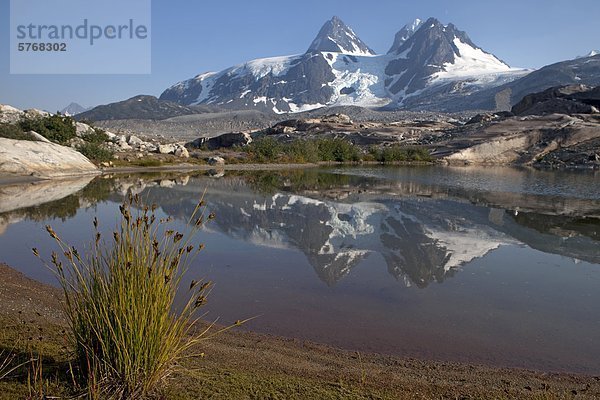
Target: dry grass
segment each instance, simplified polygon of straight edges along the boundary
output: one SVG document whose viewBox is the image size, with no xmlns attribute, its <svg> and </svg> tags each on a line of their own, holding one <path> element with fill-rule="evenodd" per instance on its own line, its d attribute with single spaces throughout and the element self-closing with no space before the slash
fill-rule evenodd
<svg viewBox="0 0 600 400">
<path fill-rule="evenodd" d="M 183 233 L 170 229 L 171 218 L 157 220 L 154 207 L 145 207 L 136 195 L 120 206 L 121 222 L 108 243 L 102 240 L 98 227 L 99 222 L 94 219 L 95 240 L 90 254 L 83 258 L 76 249 L 63 242 L 49 225 L 47 231 L 60 247 L 62 254 L 52 253 L 50 267 L 55 273 L 64 292 L 66 313 L 69 323 L 79 379 L 91 398 L 137 399 L 149 396 L 156 392 L 184 356 L 189 356 L 188 350 L 206 337 L 210 327 L 199 331 L 194 329 L 197 321 L 197 309 L 204 305 L 211 286 L 210 282 L 195 281 L 183 283 L 182 279 L 190 262 L 204 246 L 193 243 L 194 236 L 206 220 L 212 219 L 213 215 L 205 215 L 204 201 L 199 201 Z M 188 302 L 176 310 L 175 296 L 183 285 L 188 289 Z"/>
</svg>

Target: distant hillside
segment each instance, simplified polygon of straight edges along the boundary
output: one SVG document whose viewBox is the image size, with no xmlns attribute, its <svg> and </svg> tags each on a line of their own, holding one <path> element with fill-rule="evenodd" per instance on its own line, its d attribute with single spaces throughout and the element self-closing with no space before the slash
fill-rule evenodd
<svg viewBox="0 0 600 400">
<path fill-rule="evenodd" d="M 581 57 L 571 60 L 560 62 L 546 66 L 512 82 L 480 92 L 474 95 L 473 101 L 479 104 L 481 109 L 496 109 L 510 110 L 510 107 L 521 101 L 523 97 L 531 93 L 541 92 L 552 87 L 570 85 L 576 85 L 580 84 L 592 87 L 600 86 L 600 54 L 594 54 L 588 57 Z"/>
<path fill-rule="evenodd" d="M 216 111 L 216 107 L 204 106 L 185 106 L 170 101 L 160 100 L 153 96 L 143 95 L 139 95 L 126 100 L 105 105 L 98 106 L 88 111 L 76 115 L 76 119 L 93 121 L 135 119 L 161 120 L 174 117 L 186 115 L 197 114 Z"/>
</svg>

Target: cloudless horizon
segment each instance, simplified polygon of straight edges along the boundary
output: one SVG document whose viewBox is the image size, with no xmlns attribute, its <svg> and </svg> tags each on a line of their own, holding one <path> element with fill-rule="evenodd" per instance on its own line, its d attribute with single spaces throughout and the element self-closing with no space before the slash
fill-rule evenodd
<svg viewBox="0 0 600 400">
<path fill-rule="evenodd" d="M 37 108 L 52 111 L 60 110 L 72 102 L 92 106 L 123 100 L 139 94 L 160 95 L 162 91 L 177 82 L 207 71 L 218 71 L 253 59 L 304 53 L 325 21 L 337 14 L 360 38 L 379 54 L 385 54 L 391 45 L 396 32 L 416 18 L 424 19 L 435 17 L 445 24 L 452 23 L 467 33 L 476 45 L 514 67 L 535 68 L 584 55 L 600 47 L 600 2 L 596 0 L 546 0 L 487 2 L 468 0 L 453 2 L 434 0 L 423 2 L 384 0 L 375 2 L 330 0 L 326 2 L 313 0 L 291 3 L 264 1 L 195 2 L 179 0 L 167 1 L 153 0 L 152 5 L 152 73 L 147 75 L 9 75 L 9 1 L 0 3 L 0 50 L 4 56 L 0 65 L 0 103 L 22 108 Z"/>
</svg>

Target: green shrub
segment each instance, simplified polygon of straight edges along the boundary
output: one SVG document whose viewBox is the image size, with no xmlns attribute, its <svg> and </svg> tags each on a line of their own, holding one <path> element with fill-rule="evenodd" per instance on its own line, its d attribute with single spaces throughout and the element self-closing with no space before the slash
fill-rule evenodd
<svg viewBox="0 0 600 400">
<path fill-rule="evenodd" d="M 74 120 L 69 117 L 58 115 L 51 115 L 51 116 L 32 119 L 27 119 L 20 122 L 21 129 L 26 132 L 32 130 L 52 141 L 61 144 L 67 144 L 69 140 L 73 139 L 76 135 L 76 130 Z"/>
<path fill-rule="evenodd" d="M 360 160 L 360 153 L 358 147 L 347 141 L 342 139 L 324 139 L 316 141 L 317 143 L 319 154 L 319 159 L 323 161 L 329 161 L 344 162 L 351 161 L 355 162 Z"/>
<path fill-rule="evenodd" d="M 131 197 L 120 207 L 121 221 L 109 241 L 102 241 L 97 219 L 94 220 L 95 240 L 87 257 L 80 255 L 75 248 L 63 242 L 49 225 L 45 228 L 59 246 L 61 256 L 52 252 L 51 267 L 59 281 L 65 295 L 65 309 L 70 325 L 69 335 L 76 353 L 76 361 L 80 372 L 78 376 L 87 387 L 89 398 L 142 399 L 152 395 L 172 372 L 188 350 L 206 337 L 207 329 L 195 330 L 197 309 L 205 304 L 211 282 L 184 282 L 183 278 L 191 260 L 204 247 L 193 243 L 194 236 L 206 221 L 215 216 L 206 214 L 205 202 L 199 201 L 182 234 L 169 228 L 173 219 L 157 219 L 155 212 L 156 206 L 148 207 L 141 204 L 137 196 Z M 176 311 L 176 293 L 185 286 L 188 301 Z M 39 256 L 38 251 L 33 249 L 34 255 Z"/>
<path fill-rule="evenodd" d="M 299 139 L 291 142 L 291 143 L 283 145 L 283 150 L 289 161 L 297 163 L 314 163 L 320 161 L 319 156 L 319 151 L 318 146 L 315 141 L 311 140 L 303 140 Z"/>
<path fill-rule="evenodd" d="M 360 161 L 361 155 L 359 147 L 343 139 L 313 139 L 315 140 L 296 139 L 287 143 L 281 143 L 277 139 L 270 137 L 264 137 L 253 142 L 245 149 L 253 160 L 259 162 L 275 162 L 279 161 L 303 163 L 312 163 L 320 161 L 353 162 Z"/>
<path fill-rule="evenodd" d="M 5 138 L 19 140 L 26 140 L 33 141 L 34 139 L 23 131 L 20 126 L 16 124 L 0 123 L 0 137 Z"/>
<path fill-rule="evenodd" d="M 86 142 L 75 147 L 79 152 L 91 160 L 98 162 L 106 162 L 112 160 L 114 156 L 114 152 L 110 149 L 106 148 L 102 143 L 94 142 Z"/>
<path fill-rule="evenodd" d="M 255 141 L 246 147 L 246 151 L 258 162 L 271 162 L 276 160 L 283 150 L 282 145 L 276 139 L 269 137 L 264 137 Z"/>
<path fill-rule="evenodd" d="M 81 136 L 82 139 L 87 142 L 92 143 L 98 143 L 98 144 L 107 142 L 109 138 L 105 131 L 99 128 L 91 128 L 94 130 Z"/>
</svg>

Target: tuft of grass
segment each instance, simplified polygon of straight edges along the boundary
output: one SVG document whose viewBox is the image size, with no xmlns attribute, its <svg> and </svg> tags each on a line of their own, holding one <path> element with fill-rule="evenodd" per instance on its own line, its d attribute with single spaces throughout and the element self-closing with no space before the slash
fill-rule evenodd
<svg viewBox="0 0 600 400">
<path fill-rule="evenodd" d="M 157 220 L 155 213 L 156 206 L 144 206 L 137 196 L 131 196 L 120 208 L 121 220 L 110 241 L 102 241 L 98 226 L 98 220 L 94 219 L 95 240 L 87 258 L 83 258 L 76 249 L 63 242 L 50 225 L 45 228 L 61 249 L 62 255 L 53 252 L 50 267 L 55 273 L 64 292 L 66 314 L 69 321 L 71 343 L 75 351 L 75 363 L 79 369 L 79 379 L 90 398 L 137 399 L 148 397 L 157 391 L 189 349 L 207 337 L 210 328 L 195 330 L 197 309 L 204 305 L 211 286 L 211 282 L 195 281 L 186 284 L 188 300 L 181 309 L 176 310 L 175 297 L 180 287 L 184 286 L 182 279 L 192 259 L 204 246 L 192 244 L 194 236 L 206 221 L 215 217 L 211 214 L 207 215 L 203 200 L 198 203 L 183 233 L 170 229 L 171 218 Z M 40 256 L 35 248 L 34 255 Z"/>
<path fill-rule="evenodd" d="M 8 376 L 14 371 L 21 367 L 23 363 L 16 365 L 15 366 L 14 362 L 16 358 L 16 354 L 10 351 L 4 349 L 0 351 L 0 381 L 4 379 Z"/>
</svg>

